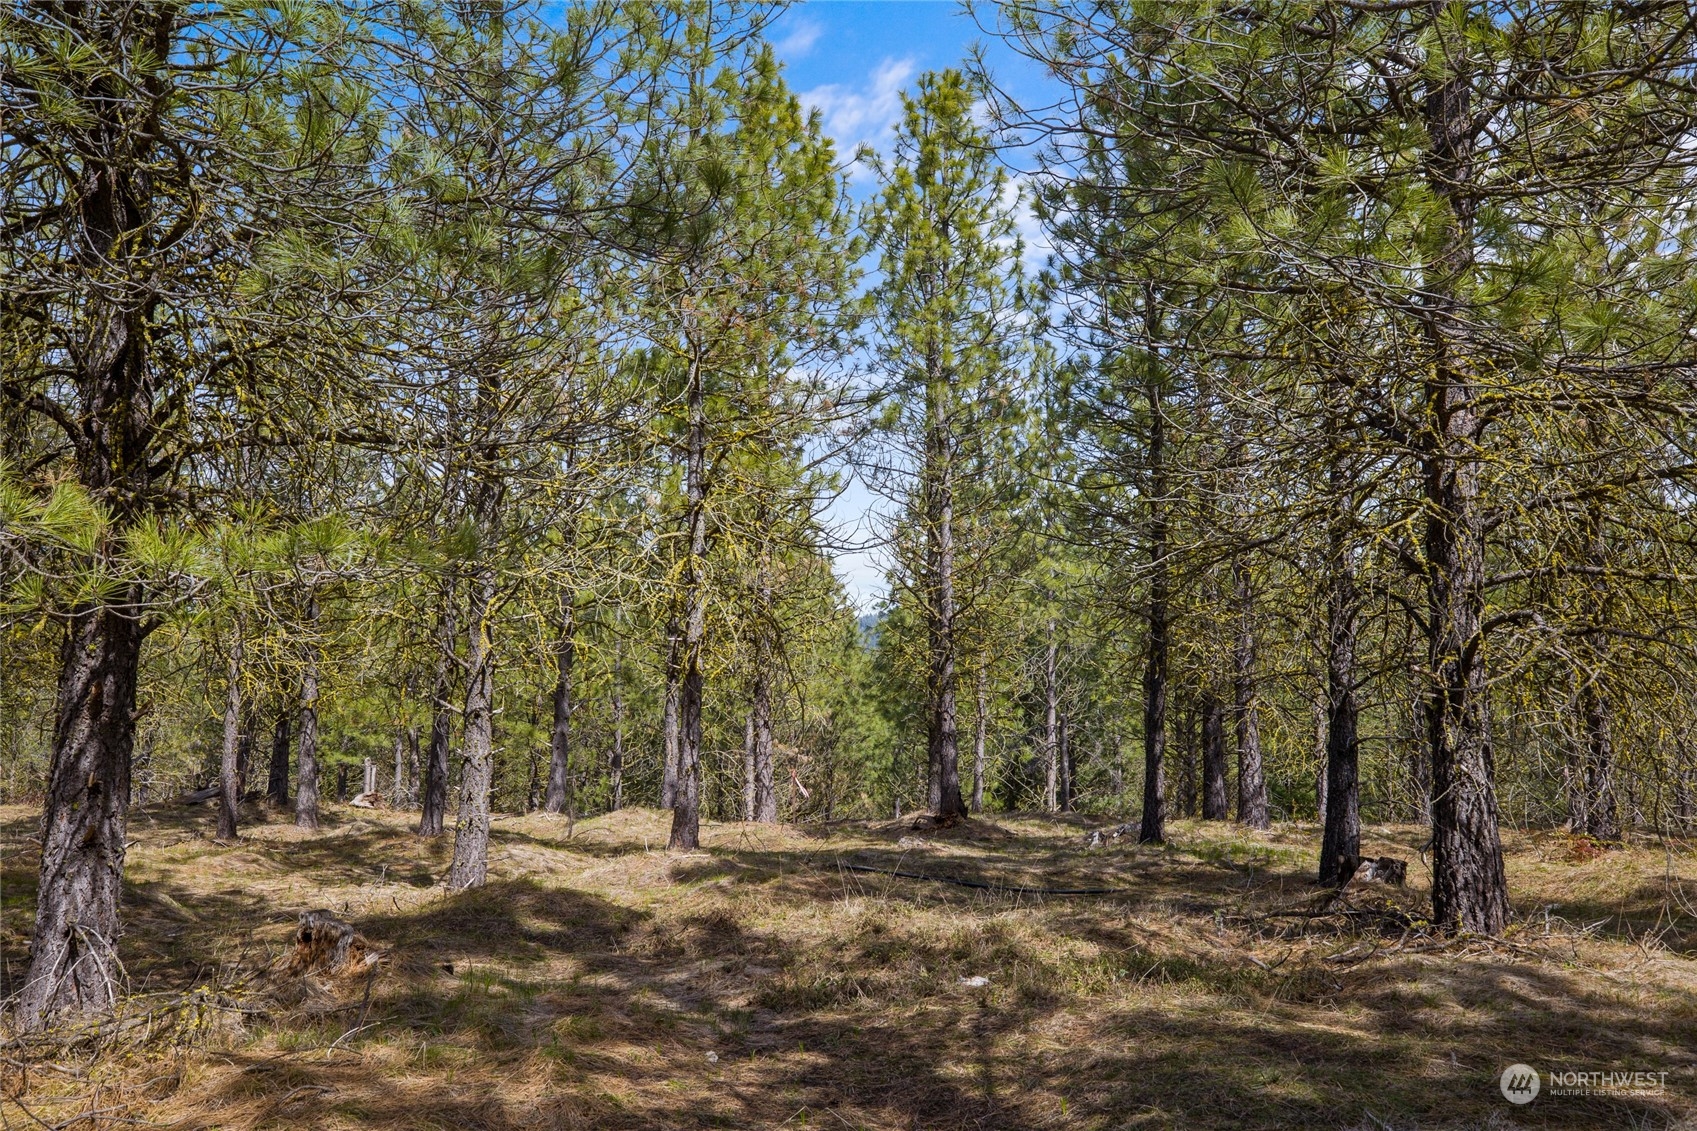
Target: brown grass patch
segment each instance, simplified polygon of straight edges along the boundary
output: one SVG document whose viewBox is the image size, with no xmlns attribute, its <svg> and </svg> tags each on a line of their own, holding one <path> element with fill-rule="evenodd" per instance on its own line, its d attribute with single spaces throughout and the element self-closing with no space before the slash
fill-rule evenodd
<svg viewBox="0 0 1697 1131">
<path fill-rule="evenodd" d="M 49 1056 L 14 1048 L 0 1064 L 0 1116 L 12 1125 L 339 1128 L 1228 1128 L 1672 1127 L 1697 1115 L 1696 861 L 1686 845 L 1642 842 L 1579 860 L 1559 832 L 1507 836 L 1517 924 L 1504 940 L 1435 940 L 1387 926 L 1422 915 L 1430 876 L 1415 863 L 1407 890 L 1350 893 L 1372 915 L 1301 917 L 1300 910 L 1332 897 L 1311 885 L 1317 829 L 1293 824 L 1263 834 L 1177 821 L 1169 846 L 1082 849 L 1083 822 L 1018 815 L 917 830 L 911 820 L 805 828 L 709 825 L 701 853 L 664 853 L 667 814 L 641 809 L 575 823 L 541 815 L 497 820 L 489 886 L 445 897 L 446 842 L 418 842 L 406 814 L 338 809 L 319 835 L 303 835 L 281 819 L 253 825 L 230 847 L 206 839 L 207 816 L 160 813 L 134 822 L 123 952 L 133 985 L 129 1016 L 158 1012 L 157 1024 Z M 296 979 L 280 973 L 299 911 L 322 907 L 349 921 L 386 957 L 371 977 Z M 1544 1097 L 1513 1109 L 1497 1093 L 1497 1074 L 1515 1060 L 1547 1069 L 1668 1071 L 1662 1096 Z M 13 977 L 22 961 L 34 884 L 30 812 L 6 809 L 2 948 Z M 1390 825 L 1366 829 L 1365 848 L 1414 858 L 1422 830 Z M 994 883 L 988 891 L 846 869 L 845 863 Z M 1111 897 L 1054 898 L 1031 888 L 1113 887 Z"/>
</svg>

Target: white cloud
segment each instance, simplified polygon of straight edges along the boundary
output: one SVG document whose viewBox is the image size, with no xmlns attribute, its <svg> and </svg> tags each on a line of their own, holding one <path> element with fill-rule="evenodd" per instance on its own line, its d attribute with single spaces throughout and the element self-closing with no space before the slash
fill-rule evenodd
<svg viewBox="0 0 1697 1131">
<path fill-rule="evenodd" d="M 785 36 L 773 44 L 774 49 L 779 58 L 789 62 L 807 56 L 823 33 L 823 27 L 816 21 L 799 19 Z"/>
<path fill-rule="evenodd" d="M 916 74 L 917 66 L 912 58 L 884 59 L 869 75 L 864 85 L 828 84 L 800 93 L 802 105 L 822 113 L 826 132 L 836 140 L 840 154 L 848 155 L 863 143 L 882 150 L 902 111 L 900 96 L 903 86 Z"/>
</svg>

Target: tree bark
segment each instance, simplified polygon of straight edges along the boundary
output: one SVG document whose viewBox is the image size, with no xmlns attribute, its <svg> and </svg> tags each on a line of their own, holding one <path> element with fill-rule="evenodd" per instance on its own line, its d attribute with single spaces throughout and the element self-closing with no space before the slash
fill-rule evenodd
<svg viewBox="0 0 1697 1131">
<path fill-rule="evenodd" d="M 1202 818 L 1206 820 L 1227 820 L 1229 816 L 1229 798 L 1227 778 L 1227 753 L 1225 731 L 1225 710 L 1222 700 L 1211 691 L 1204 691 L 1201 701 Z"/>
<path fill-rule="evenodd" d="M 238 819 L 241 789 L 240 757 L 243 702 L 241 684 L 243 642 L 240 627 L 232 629 L 231 648 L 227 668 L 227 692 L 223 723 L 223 739 L 221 755 L 216 838 L 221 841 L 234 841 L 238 834 Z"/>
<path fill-rule="evenodd" d="M 14 1015 L 25 1030 L 38 1028 L 51 1016 L 67 1013 L 108 1013 L 115 1008 L 119 976 L 116 949 L 126 834 L 136 677 L 144 631 L 132 610 L 113 603 L 80 609 L 71 617 L 62 648 L 53 745 L 42 839 L 42 859 L 29 967 Z"/>
<path fill-rule="evenodd" d="M 1259 728 L 1258 701 L 1255 668 L 1254 602 L 1253 582 L 1247 562 L 1241 556 L 1233 563 L 1238 601 L 1238 629 L 1234 651 L 1234 707 L 1238 764 L 1238 821 L 1247 827 L 1258 830 L 1270 829 L 1271 823 Z"/>
<path fill-rule="evenodd" d="M 1148 650 L 1143 680 L 1145 776 L 1139 843 L 1164 843 L 1166 811 L 1164 780 L 1169 650 L 1168 596 L 1169 574 L 1165 501 L 1167 485 L 1164 457 L 1165 426 L 1159 385 L 1152 381 L 1147 387 L 1146 395 L 1150 414 L 1148 451 L 1150 492 L 1148 533 L 1150 576 L 1147 616 L 1148 620 Z"/>
<path fill-rule="evenodd" d="M 555 649 L 556 679 L 553 697 L 553 721 L 551 734 L 549 775 L 543 806 L 544 811 L 557 814 L 566 812 L 571 803 L 570 748 L 570 732 L 572 708 L 572 679 L 576 655 L 574 598 L 566 603 Z"/>
<path fill-rule="evenodd" d="M 979 813 L 983 812 L 986 763 L 986 753 L 988 714 L 988 688 L 987 667 L 980 663 L 976 681 L 976 702 L 973 767 L 972 812 Z"/>
<path fill-rule="evenodd" d="M 1075 796 L 1075 784 L 1068 716 L 1064 713 L 1059 716 L 1057 724 L 1057 745 L 1060 779 L 1059 807 L 1061 812 L 1073 812 Z"/>
<path fill-rule="evenodd" d="M 309 641 L 303 652 L 303 663 L 299 707 L 299 736 L 295 822 L 299 828 L 315 829 L 319 827 L 318 701 L 318 658 L 316 641 Z M 316 595 L 308 597 L 306 618 L 311 631 L 316 631 L 318 608 Z"/>
<path fill-rule="evenodd" d="M 1059 758 L 1057 648 L 1054 619 L 1050 618 L 1046 623 L 1046 644 L 1044 666 L 1044 788 L 1044 805 L 1047 812 L 1056 812 L 1059 807 Z"/>
<path fill-rule="evenodd" d="M 1480 499 L 1478 456 L 1484 446 L 1486 422 L 1477 405 L 1482 391 L 1466 355 L 1469 313 L 1454 296 L 1473 268 L 1475 150 L 1478 128 L 1472 106 L 1471 67 L 1464 43 L 1445 53 L 1445 72 L 1437 76 L 1423 106 L 1428 136 L 1427 171 L 1433 193 L 1446 207 L 1445 243 L 1426 271 L 1424 321 L 1432 356 L 1424 397 L 1428 428 L 1424 434 L 1428 655 L 1433 684 L 1428 710 L 1433 782 L 1433 901 L 1435 922 L 1443 929 L 1498 935 L 1509 922 L 1509 906 L 1500 838 L 1489 715 L 1489 688 L 1484 647 L 1485 524 Z M 1432 23 L 1440 24 L 1446 0 L 1430 0 Z"/>
<path fill-rule="evenodd" d="M 957 665 L 954 526 L 955 490 L 954 454 L 947 409 L 951 375 L 945 371 L 935 350 L 927 359 L 925 463 L 922 469 L 930 588 L 925 601 L 928 634 L 928 751 L 933 781 L 931 808 L 941 820 L 954 820 L 968 816 L 961 794 L 958 759 Z"/>
<path fill-rule="evenodd" d="M 431 690 L 431 722 L 421 788 L 421 815 L 418 835 L 426 837 L 444 835 L 453 719 L 453 695 L 457 662 L 456 596 L 453 584 L 445 585 L 437 627 L 438 652 Z"/>
<path fill-rule="evenodd" d="M 468 607 L 467 662 L 467 683 L 464 709 L 460 812 L 455 832 L 452 862 L 445 885 L 452 892 L 482 886 L 487 881 L 491 790 L 493 782 L 493 678 L 495 662 L 492 619 L 497 580 L 492 564 L 480 564 L 474 571 Z M 482 525 L 485 530 L 493 529 L 493 520 Z"/>
<path fill-rule="evenodd" d="M 754 714 L 752 706 L 745 716 L 744 753 L 744 774 L 742 819 L 746 822 L 753 822 L 755 812 L 757 787 L 754 748 L 755 739 Z"/>
<path fill-rule="evenodd" d="M 667 649 L 665 667 L 665 684 L 662 717 L 662 750 L 661 807 L 668 809 L 674 808 L 677 800 L 678 770 L 681 745 L 679 731 L 679 710 L 681 699 L 682 668 L 680 651 L 681 629 L 674 623 L 669 623 L 667 631 Z"/>
<path fill-rule="evenodd" d="M 686 471 L 688 555 L 685 565 L 685 615 L 679 707 L 679 762 L 669 848 L 691 850 L 699 847 L 703 693 L 704 679 L 702 664 L 706 628 L 707 480 L 707 431 L 704 376 L 698 355 L 690 360 L 687 394 L 688 425 Z"/>
<path fill-rule="evenodd" d="M 611 695 L 611 710 L 613 726 L 613 739 L 610 763 L 611 811 L 618 812 L 622 807 L 622 779 L 624 760 L 624 702 L 622 692 L 622 640 L 616 640 Z"/>
<path fill-rule="evenodd" d="M 1359 597 L 1350 556 L 1350 543 L 1354 512 L 1346 472 L 1340 458 L 1330 473 L 1335 509 L 1328 536 L 1327 584 L 1329 588 L 1326 639 L 1327 693 L 1325 789 L 1326 800 L 1318 878 L 1323 885 L 1337 882 L 1340 856 L 1360 854 L 1358 709 L 1356 695 L 1356 654 L 1359 613 Z"/>
<path fill-rule="evenodd" d="M 772 635 L 772 613 L 773 601 L 770 560 L 770 544 L 762 546 L 760 568 L 757 583 L 758 619 L 755 642 L 755 667 L 750 716 L 750 762 L 752 792 L 749 819 L 763 823 L 777 823 L 778 813 L 775 783 L 772 689 L 772 672 L 776 658 Z M 763 529 L 768 526 L 764 513 L 760 520 Z"/>
</svg>

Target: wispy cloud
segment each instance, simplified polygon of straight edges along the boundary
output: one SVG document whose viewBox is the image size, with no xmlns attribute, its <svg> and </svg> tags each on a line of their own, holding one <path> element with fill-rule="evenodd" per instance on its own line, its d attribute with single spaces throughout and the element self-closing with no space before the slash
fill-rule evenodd
<svg viewBox="0 0 1697 1131">
<path fill-rule="evenodd" d="M 786 61 L 791 61 L 802 58 L 809 54 L 823 33 L 823 27 L 816 20 L 798 19 L 786 35 L 773 44 L 774 49 L 779 58 Z"/>
<path fill-rule="evenodd" d="M 885 59 L 868 76 L 864 84 L 826 84 L 801 93 L 799 97 L 804 105 L 822 113 L 826 132 L 836 140 L 840 151 L 846 155 L 863 143 L 882 150 L 901 113 L 900 95 L 904 85 L 916 74 L 917 66 L 913 58 Z"/>
</svg>

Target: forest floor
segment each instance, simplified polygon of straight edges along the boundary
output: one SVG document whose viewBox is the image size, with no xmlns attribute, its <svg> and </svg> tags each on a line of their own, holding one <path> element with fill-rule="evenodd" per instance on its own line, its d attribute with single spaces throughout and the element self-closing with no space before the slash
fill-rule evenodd
<svg viewBox="0 0 1697 1131">
<path fill-rule="evenodd" d="M 123 951 L 132 991 L 119 1032 L 33 1061 L 16 1045 L 0 1055 L 0 1124 L 6 1127 L 351 1128 L 1177 1128 L 1697 1128 L 1697 846 L 1649 840 L 1599 855 L 1559 832 L 1508 833 L 1508 870 L 1518 922 L 1505 940 L 1431 939 L 1417 922 L 1430 878 L 1415 856 L 1421 829 L 1370 826 L 1364 847 L 1410 858 L 1409 889 L 1361 888 L 1336 907 L 1311 883 L 1317 828 L 1295 823 L 1266 834 L 1176 820 L 1166 847 L 1083 847 L 1084 820 L 997 815 L 943 831 L 914 830 L 912 820 L 802 827 L 708 824 L 699 853 L 664 852 L 668 814 L 638 809 L 575 823 L 544 815 L 496 819 L 489 886 L 457 897 L 443 894 L 449 839 L 423 843 L 411 834 L 412 815 L 331 806 L 325 829 L 306 836 L 274 814 L 228 846 L 210 841 L 212 813 L 159 807 L 132 820 Z M 298 912 L 323 906 L 348 919 L 384 954 L 374 973 L 303 981 L 280 973 Z M 0 808 L 0 954 L 14 989 L 33 912 L 35 812 Z M 1516 1061 L 1548 1072 L 1665 1072 L 1660 1094 L 1556 1095 L 1510 1106 L 1498 1089 L 1500 1073 Z M 992 890 L 857 871 L 888 869 L 988 883 Z M 1042 895 L 1020 888 L 1113 888 L 1107 895 Z"/>
</svg>

